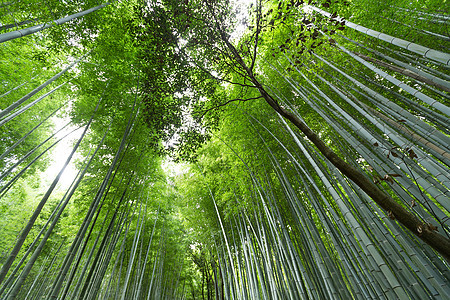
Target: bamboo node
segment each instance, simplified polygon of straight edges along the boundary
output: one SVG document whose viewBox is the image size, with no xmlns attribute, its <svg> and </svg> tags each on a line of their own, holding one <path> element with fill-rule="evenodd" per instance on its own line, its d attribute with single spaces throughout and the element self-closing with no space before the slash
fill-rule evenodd
<svg viewBox="0 0 450 300">
<path fill-rule="evenodd" d="M 419 235 L 420 236 L 423 232 L 423 225 L 421 224 L 417 227 L 417 231 Z"/>
</svg>

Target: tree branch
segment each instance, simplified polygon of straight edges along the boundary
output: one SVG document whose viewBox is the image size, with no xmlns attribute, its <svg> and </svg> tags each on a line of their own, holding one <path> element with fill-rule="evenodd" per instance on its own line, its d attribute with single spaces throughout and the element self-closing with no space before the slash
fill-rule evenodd
<svg viewBox="0 0 450 300">
<path fill-rule="evenodd" d="M 225 102 L 215 106 L 207 109 L 203 111 L 202 115 L 198 118 L 201 119 L 209 112 L 209 111 L 214 110 L 220 107 L 222 107 L 227 105 L 230 103 L 238 101 L 240 102 L 244 102 L 252 100 L 254 100 L 264 98 L 261 96 L 257 96 L 259 97 L 255 97 L 244 99 L 235 99 L 229 100 Z"/>
<path fill-rule="evenodd" d="M 256 60 L 257 48 L 258 46 L 259 36 L 261 29 L 260 24 L 262 16 L 261 8 L 262 10 L 261 0 L 259 0 L 259 2 L 257 5 L 256 27 L 255 38 L 253 53 L 253 57 L 251 58 L 251 62 L 250 71 L 253 72 L 253 70 Z"/>
<path fill-rule="evenodd" d="M 341 158 L 323 142 L 321 138 L 293 113 L 280 106 L 278 102 L 265 90 L 263 86 L 254 75 L 252 71 L 246 64 L 235 47 L 229 41 L 226 33 L 220 26 L 214 17 L 216 27 L 223 41 L 233 55 L 235 60 L 239 63 L 246 72 L 251 81 L 258 89 L 261 95 L 266 101 L 275 111 L 288 120 L 301 131 L 334 166 L 343 174 L 351 180 L 376 202 L 382 208 L 394 216 L 400 223 L 433 248 L 449 261 L 450 259 L 450 239 L 447 238 L 434 231 L 432 227 L 428 224 L 423 222 L 415 215 L 396 202 L 393 198 L 383 191 L 364 174 Z"/>
</svg>

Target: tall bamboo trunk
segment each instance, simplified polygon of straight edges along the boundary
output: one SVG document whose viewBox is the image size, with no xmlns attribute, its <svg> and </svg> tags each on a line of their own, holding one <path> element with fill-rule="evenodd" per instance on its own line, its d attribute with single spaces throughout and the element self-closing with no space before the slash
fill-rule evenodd
<svg viewBox="0 0 450 300">
<path fill-rule="evenodd" d="M 110 4 L 110 2 L 106 2 L 108 3 L 102 4 L 97 6 L 75 14 L 70 15 L 66 17 L 51 21 L 50 23 L 45 23 L 37 25 L 24 29 L 14 31 L 6 33 L 0 34 L 0 43 L 32 34 L 54 26 L 63 24 L 77 18 L 82 17 L 86 15 L 102 8 Z"/>
</svg>

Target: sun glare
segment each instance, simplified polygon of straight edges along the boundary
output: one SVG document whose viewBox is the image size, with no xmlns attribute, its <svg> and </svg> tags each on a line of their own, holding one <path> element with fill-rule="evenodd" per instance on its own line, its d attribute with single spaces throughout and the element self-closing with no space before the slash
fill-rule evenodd
<svg viewBox="0 0 450 300">
<path fill-rule="evenodd" d="M 52 183 L 64 165 L 72 150 L 74 142 L 81 136 L 82 130 L 77 130 L 68 135 L 67 134 L 76 128 L 69 126 L 56 135 L 56 139 L 63 139 L 53 147 L 52 154 L 53 160 L 47 169 L 42 173 L 43 181 L 47 183 Z M 77 153 L 75 153 L 70 162 L 65 169 L 60 179 L 59 180 L 57 188 L 63 190 L 67 189 L 73 181 L 78 171 L 73 163 L 77 157 Z M 53 121 L 57 128 L 63 127 L 69 120 L 55 117 L 52 121 Z"/>
</svg>

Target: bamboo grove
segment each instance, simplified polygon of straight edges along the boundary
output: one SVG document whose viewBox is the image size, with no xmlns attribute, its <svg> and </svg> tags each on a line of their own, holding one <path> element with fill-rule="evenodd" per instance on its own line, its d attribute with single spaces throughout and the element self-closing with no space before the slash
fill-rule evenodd
<svg viewBox="0 0 450 300">
<path fill-rule="evenodd" d="M 450 134 L 449 15 L 445 1 L 387 1 L 347 0 L 289 1 L 139 0 L 103 2 L 91 0 L 49 1 L 22 0 L 0 2 L 0 299 L 448 299 L 450 295 Z M 65 142 L 65 151 L 55 151 Z M 47 170 L 56 164 L 55 174 Z"/>
</svg>

